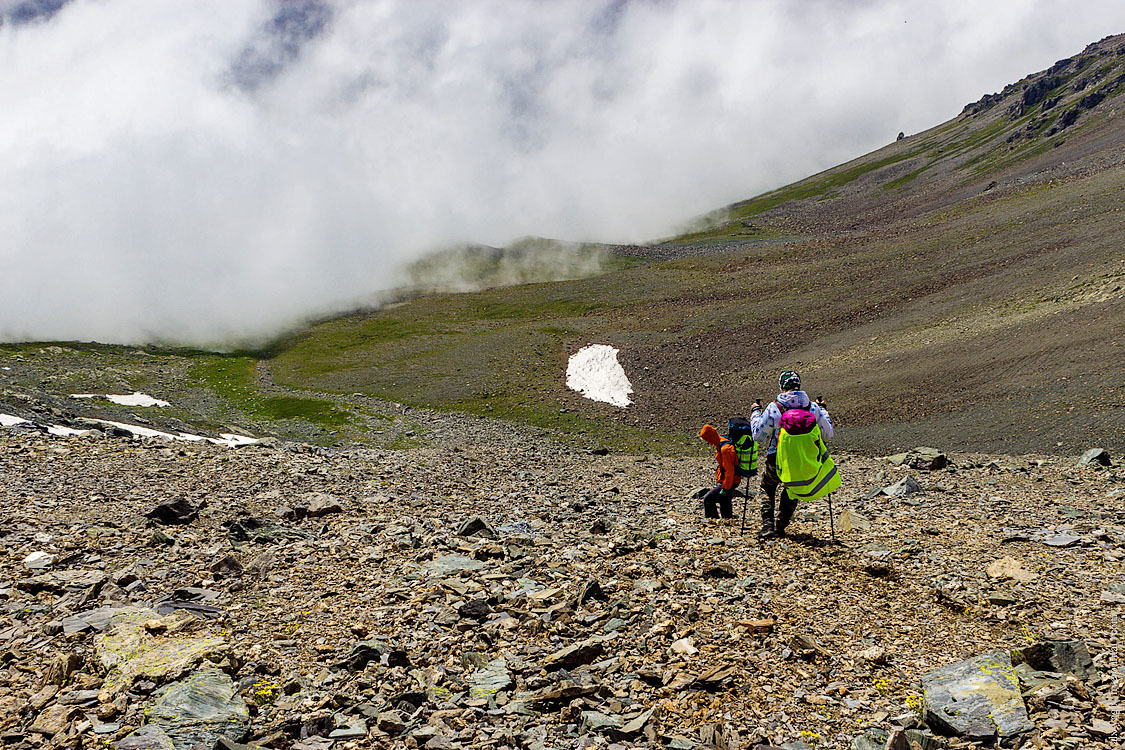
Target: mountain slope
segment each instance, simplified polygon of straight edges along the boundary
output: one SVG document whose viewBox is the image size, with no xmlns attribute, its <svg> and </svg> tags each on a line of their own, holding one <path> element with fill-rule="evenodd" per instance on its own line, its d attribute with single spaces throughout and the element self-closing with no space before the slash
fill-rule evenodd
<svg viewBox="0 0 1125 750">
<path fill-rule="evenodd" d="M 114 377 L 85 376 L 60 354 L 67 375 L 42 377 L 54 360 L 42 351 L 21 361 L 24 374 L 0 372 L 0 382 L 34 390 L 162 389 L 161 397 L 187 405 L 178 418 L 321 441 L 410 438 L 408 424 L 386 431 L 387 413 L 371 399 L 512 418 L 580 438 L 642 450 L 693 445 L 697 425 L 746 411 L 753 397 L 772 397 L 779 369 L 801 369 L 809 390 L 828 398 L 844 446 L 877 452 L 928 442 L 952 449 L 1003 452 L 1075 450 L 1093 445 L 1125 449 L 1125 125 L 1125 37 L 1117 35 L 969 105 L 950 121 L 795 184 L 716 211 L 697 222 L 691 233 L 646 247 L 618 248 L 601 275 L 562 282 L 518 285 L 464 294 L 432 294 L 314 325 L 261 354 L 230 358 L 178 352 L 139 357 L 131 350 L 98 348 L 101 369 Z M 564 387 L 567 356 L 594 342 L 616 345 L 635 390 L 635 404 L 624 410 L 586 401 Z M 472 261 L 491 269 L 492 254 Z"/>
<path fill-rule="evenodd" d="M 841 438 L 854 447 L 882 450 L 915 440 L 989 450 L 1072 449 L 1093 441 L 1121 445 L 1125 426 L 1122 370 L 1125 321 L 1125 256 L 1119 243 L 1125 229 L 1125 118 L 1118 116 L 1125 96 L 1125 38 L 1112 37 L 969 106 L 955 119 L 832 170 L 707 216 L 701 229 L 649 249 L 650 258 L 681 257 L 579 281 L 418 300 L 396 309 L 325 323 L 301 335 L 270 365 L 280 383 L 340 391 L 356 389 L 439 406 L 500 413 L 571 430 L 583 418 L 677 431 L 743 410 L 754 396 L 771 396 L 775 371 L 792 365 L 804 370 L 809 388 L 828 397 L 842 423 Z M 616 344 L 636 390 L 636 404 L 623 414 L 581 400 L 562 387 L 566 355 L 591 340 Z"/>
</svg>

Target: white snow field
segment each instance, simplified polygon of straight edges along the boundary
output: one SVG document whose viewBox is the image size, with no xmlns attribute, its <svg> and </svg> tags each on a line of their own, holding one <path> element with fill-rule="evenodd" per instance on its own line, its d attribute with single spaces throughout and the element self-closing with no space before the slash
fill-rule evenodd
<svg viewBox="0 0 1125 750">
<path fill-rule="evenodd" d="M 169 402 L 161 400 L 140 392 L 135 392 L 129 395 L 113 394 L 71 394 L 71 397 L 83 399 L 103 398 L 117 404 L 126 406 L 147 407 L 165 407 L 170 406 Z"/>
<path fill-rule="evenodd" d="M 92 421 L 120 428 L 129 432 L 136 437 L 149 437 L 169 440 L 192 441 L 205 441 L 215 444 L 236 447 L 258 443 L 259 439 L 247 436 L 225 433 L 221 433 L 219 438 L 211 438 L 182 432 L 175 434 L 163 432 L 149 428 L 117 422 L 96 419 Z M 81 430 L 58 425 L 48 427 L 49 434 L 57 436 L 73 436 L 85 434 L 89 430 Z M 0 426 L 7 427 L 30 421 L 13 415 L 0 414 Z"/>
<path fill-rule="evenodd" d="M 92 421 L 116 427 L 127 431 L 138 437 L 149 437 L 192 442 L 205 441 L 215 444 L 235 447 L 257 443 L 259 439 L 235 434 L 221 433 L 220 438 L 213 438 L 182 432 L 174 434 L 134 425 L 106 420 L 94 419 Z"/>
<path fill-rule="evenodd" d="M 617 358 L 618 350 L 608 345 L 596 344 L 586 346 L 570 357 L 567 369 L 567 387 L 589 399 L 610 404 L 619 407 L 628 407 L 632 402 L 629 397 L 633 392 L 632 386 Z"/>
</svg>

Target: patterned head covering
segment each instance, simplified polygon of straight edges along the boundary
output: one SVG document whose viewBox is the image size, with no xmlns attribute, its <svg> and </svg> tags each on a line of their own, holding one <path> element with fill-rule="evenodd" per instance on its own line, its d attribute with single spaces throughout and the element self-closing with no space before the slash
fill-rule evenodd
<svg viewBox="0 0 1125 750">
<path fill-rule="evenodd" d="M 781 391 L 796 390 L 801 388 L 801 382 L 799 373 L 791 370 L 785 370 L 779 377 L 779 387 Z"/>
</svg>

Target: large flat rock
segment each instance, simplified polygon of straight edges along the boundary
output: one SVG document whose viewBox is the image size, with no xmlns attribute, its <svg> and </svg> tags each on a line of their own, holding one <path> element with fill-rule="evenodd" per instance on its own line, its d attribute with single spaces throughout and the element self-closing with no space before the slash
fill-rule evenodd
<svg viewBox="0 0 1125 750">
<path fill-rule="evenodd" d="M 1009 653 L 1005 651 L 996 651 L 941 667 L 922 676 L 927 723 L 935 731 L 976 739 L 989 739 L 997 737 L 1009 737 L 1032 729 Z"/>
</svg>

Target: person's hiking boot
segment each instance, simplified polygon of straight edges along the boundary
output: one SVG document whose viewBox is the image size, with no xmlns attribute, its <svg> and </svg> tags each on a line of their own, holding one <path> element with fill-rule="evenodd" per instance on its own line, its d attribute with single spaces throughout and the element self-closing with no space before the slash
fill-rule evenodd
<svg viewBox="0 0 1125 750">
<path fill-rule="evenodd" d="M 797 505 L 797 501 L 784 494 L 780 501 L 780 505 L 777 519 L 774 527 L 776 536 L 781 537 L 785 536 L 785 530 L 794 515 Z"/>
<path fill-rule="evenodd" d="M 769 539 L 775 537 L 774 509 L 774 499 L 767 497 L 761 501 L 761 510 L 762 526 L 757 536 L 761 540 Z"/>
</svg>

